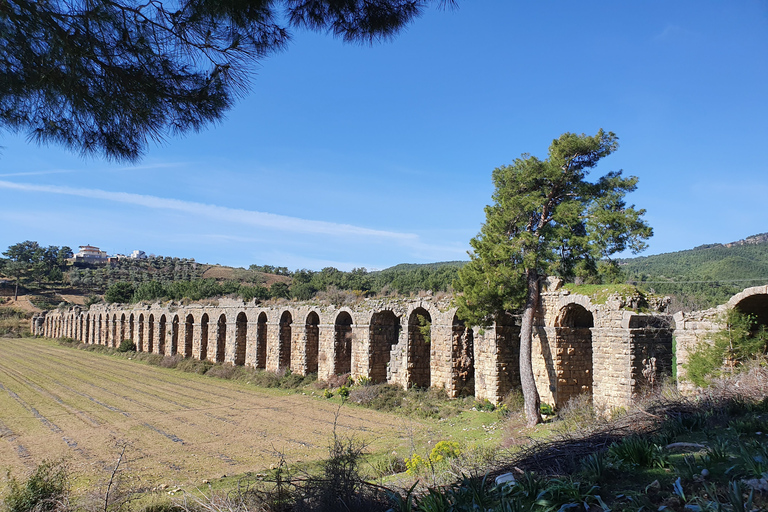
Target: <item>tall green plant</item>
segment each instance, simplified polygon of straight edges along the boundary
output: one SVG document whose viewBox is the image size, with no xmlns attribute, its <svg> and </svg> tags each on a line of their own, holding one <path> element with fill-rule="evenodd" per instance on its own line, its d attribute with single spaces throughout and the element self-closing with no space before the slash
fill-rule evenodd
<svg viewBox="0 0 768 512">
<path fill-rule="evenodd" d="M 587 180 L 588 171 L 618 148 L 618 137 L 613 133 L 601 130 L 594 136 L 565 133 L 551 143 L 548 156 L 544 161 L 525 154 L 512 164 L 494 169 L 492 176 L 495 187 L 492 205 L 485 207 L 486 219 L 479 235 L 469 241 L 473 249 L 470 262 L 460 270 L 453 288 L 463 293 L 457 298 L 459 316 L 470 324 L 489 325 L 499 316 L 510 311 L 523 311 L 520 338 L 520 374 L 525 403 L 525 412 L 529 425 L 541 422 L 540 401 L 534 380 L 531 357 L 533 317 L 539 302 L 541 280 L 550 274 L 566 278 L 596 274 L 599 260 L 627 249 L 637 252 L 645 248 L 644 240 L 652 236 L 652 231 L 642 218 L 644 212 L 626 204 L 623 196 L 636 189 L 637 177 L 623 177 L 621 171 L 610 172 L 593 182 Z"/>
<path fill-rule="evenodd" d="M 688 379 L 698 386 L 704 387 L 710 384 L 711 379 L 725 372 L 737 371 L 748 360 L 765 355 L 768 350 L 768 333 L 763 325 L 757 329 L 755 316 L 742 313 L 736 309 L 730 309 L 721 320 L 726 325 L 723 329 L 711 333 L 703 341 L 698 344 L 690 356 L 688 362 L 684 365 Z"/>
</svg>

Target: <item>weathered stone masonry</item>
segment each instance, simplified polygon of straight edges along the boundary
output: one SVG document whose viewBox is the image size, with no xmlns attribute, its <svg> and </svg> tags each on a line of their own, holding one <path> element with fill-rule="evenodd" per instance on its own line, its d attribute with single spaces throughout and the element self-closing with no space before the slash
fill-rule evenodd
<svg viewBox="0 0 768 512">
<path fill-rule="evenodd" d="M 301 374 L 316 373 L 321 380 L 340 373 L 403 386 L 444 388 L 450 397 L 467 396 L 498 402 L 519 385 L 519 318 L 508 314 L 489 328 L 469 327 L 459 320 L 449 302 L 424 298 L 392 300 L 368 299 L 352 307 L 336 307 L 306 302 L 265 307 L 222 298 L 215 305 L 191 304 L 98 305 L 84 311 L 77 307 L 35 316 L 32 321 L 33 334 L 50 337 L 70 337 L 85 343 L 116 347 L 124 338 L 133 340 L 140 351 L 242 365 L 278 372 L 288 370 Z M 729 307 L 739 307 L 768 319 L 768 286 L 747 289 L 719 309 L 691 314 L 636 313 L 621 299 L 613 296 L 604 304 L 592 304 L 589 298 L 560 291 L 544 292 L 535 322 L 533 353 L 535 379 L 543 401 L 560 407 L 579 394 L 591 396 L 595 405 L 603 409 L 629 405 L 634 397 L 672 374 L 673 337 L 677 339 L 677 363 L 679 368 L 691 346 L 707 331 L 718 327 L 717 314 Z"/>
</svg>

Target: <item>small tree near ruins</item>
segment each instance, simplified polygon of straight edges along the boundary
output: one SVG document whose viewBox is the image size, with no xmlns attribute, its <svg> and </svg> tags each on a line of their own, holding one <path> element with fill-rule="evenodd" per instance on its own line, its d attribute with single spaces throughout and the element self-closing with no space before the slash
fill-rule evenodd
<svg viewBox="0 0 768 512">
<path fill-rule="evenodd" d="M 599 260 L 630 248 L 635 253 L 644 249 L 652 231 L 642 218 L 644 211 L 625 204 L 624 195 L 636 189 L 637 177 L 622 177 L 622 172 L 609 172 L 593 183 L 585 180 L 590 168 L 619 147 L 616 134 L 601 130 L 594 136 L 565 133 L 551 143 L 546 161 L 524 154 L 511 165 L 496 168 L 491 175 L 495 186 L 492 205 L 485 207 L 486 220 L 477 236 L 470 241 L 473 250 L 470 263 L 462 268 L 454 287 L 461 293 L 457 299 L 459 317 L 474 325 L 488 325 L 505 312 L 522 311 L 520 342 L 520 374 L 528 425 L 541 422 L 539 395 L 534 382 L 531 353 L 534 313 L 539 301 L 541 280 L 549 275 L 570 278 L 596 274 Z"/>
</svg>

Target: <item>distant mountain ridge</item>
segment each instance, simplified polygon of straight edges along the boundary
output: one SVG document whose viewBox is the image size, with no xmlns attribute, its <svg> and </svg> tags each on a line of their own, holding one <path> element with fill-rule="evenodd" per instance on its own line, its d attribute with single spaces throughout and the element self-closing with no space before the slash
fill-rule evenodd
<svg viewBox="0 0 768 512">
<path fill-rule="evenodd" d="M 626 274 L 627 279 L 657 293 L 674 295 L 690 302 L 695 309 L 722 304 L 741 289 L 752 286 L 768 284 L 768 233 L 761 233 L 741 240 L 724 244 L 709 244 L 682 251 L 619 260 L 620 267 Z"/>
<path fill-rule="evenodd" d="M 768 233 L 762 233 L 753 235 L 741 240 L 734 242 L 723 244 L 726 247 L 731 247 L 743 245 L 755 245 L 759 244 L 768 243 Z"/>
</svg>

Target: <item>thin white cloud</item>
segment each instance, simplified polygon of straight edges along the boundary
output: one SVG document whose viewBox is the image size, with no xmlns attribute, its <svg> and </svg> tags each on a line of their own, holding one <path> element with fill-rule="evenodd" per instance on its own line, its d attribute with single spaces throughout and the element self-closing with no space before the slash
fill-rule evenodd
<svg viewBox="0 0 768 512">
<path fill-rule="evenodd" d="M 0 174 L 0 177 L 11 177 L 22 176 L 45 175 L 54 174 L 71 173 L 75 171 L 71 170 L 48 170 L 46 171 L 34 171 L 26 172 L 8 173 Z"/>
<path fill-rule="evenodd" d="M 0 180 L 0 188 L 30 192 L 37 192 L 91 198 L 140 206 L 148 208 L 169 210 L 234 224 L 241 224 L 301 234 L 320 234 L 343 237 L 371 237 L 389 239 L 408 245 L 420 245 L 417 234 L 370 229 L 353 225 L 313 220 L 249 210 L 231 208 L 195 202 L 122 192 L 113 192 L 96 189 L 72 188 L 72 187 L 9 182 Z"/>
</svg>

